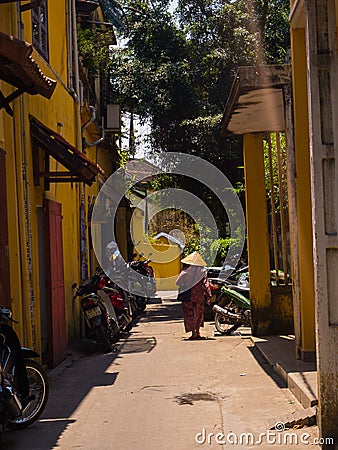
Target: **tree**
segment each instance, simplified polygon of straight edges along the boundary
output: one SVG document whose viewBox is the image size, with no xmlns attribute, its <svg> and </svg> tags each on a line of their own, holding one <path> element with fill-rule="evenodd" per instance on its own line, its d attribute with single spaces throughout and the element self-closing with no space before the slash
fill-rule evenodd
<svg viewBox="0 0 338 450">
<path fill-rule="evenodd" d="M 236 179 L 240 174 L 235 171 L 237 163 L 236 159 L 239 143 L 236 139 L 224 139 L 220 134 L 220 121 L 236 68 L 241 65 L 251 65 L 257 62 L 270 63 L 282 63 L 289 45 L 288 0 L 254 0 L 250 2 L 243 0 L 212 1 L 208 0 L 179 0 L 175 16 L 169 12 L 169 0 L 126 0 L 123 6 L 129 25 L 130 33 L 125 47 L 115 49 L 107 54 L 107 50 L 102 51 L 98 35 L 87 36 L 89 31 L 79 30 L 80 47 L 84 64 L 109 73 L 107 101 L 119 102 L 123 109 L 132 111 L 152 125 L 150 139 L 154 151 L 174 151 L 189 152 L 205 156 L 217 165 L 225 158 Z"/>
<path fill-rule="evenodd" d="M 209 161 L 221 169 L 235 186 L 243 179 L 242 165 L 241 139 L 234 137 L 223 138 L 220 133 L 220 125 L 224 107 L 238 66 L 260 63 L 273 63 L 282 62 L 287 52 L 289 23 L 287 15 L 289 0 L 254 0 L 250 2 L 243 0 L 179 0 L 175 16 L 170 13 L 168 0 L 126 0 L 124 7 L 130 27 L 130 34 L 126 46 L 113 51 L 109 69 L 111 101 L 120 103 L 123 109 L 132 111 L 151 124 L 150 138 L 153 151 L 172 151 L 195 154 Z M 205 199 L 212 199 L 212 194 L 206 189 L 187 180 L 178 183 Z M 220 223 L 224 222 L 223 211 L 214 212 Z"/>
</svg>

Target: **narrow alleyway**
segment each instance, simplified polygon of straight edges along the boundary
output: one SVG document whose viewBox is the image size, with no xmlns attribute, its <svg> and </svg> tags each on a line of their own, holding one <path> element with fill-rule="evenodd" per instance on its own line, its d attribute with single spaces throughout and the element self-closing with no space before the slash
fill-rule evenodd
<svg viewBox="0 0 338 450">
<path fill-rule="evenodd" d="M 299 429 L 293 432 L 299 439 L 298 444 L 273 443 L 230 445 L 242 433 L 252 433 L 258 438 L 259 434 L 267 431 L 267 423 L 272 419 L 290 413 L 295 413 L 299 406 L 287 389 L 280 385 L 268 366 L 252 346 L 248 330 L 243 329 L 243 334 L 227 337 L 214 335 L 213 323 L 207 323 L 203 333 L 210 338 L 204 341 L 186 341 L 187 335 L 183 332 L 180 305 L 170 300 L 163 300 L 162 303 L 150 305 L 128 339 L 120 341 L 116 354 L 104 354 L 94 351 L 73 359 L 72 364 L 64 365 L 64 372 L 52 377 L 50 399 L 46 410 L 39 423 L 24 431 L 5 433 L 3 444 L 7 450 L 47 450 L 57 448 L 64 450 L 72 449 L 99 450 L 186 450 L 202 448 L 257 448 L 305 449 L 310 447 L 301 442 L 301 434 L 310 433 L 309 444 L 317 434 L 317 427 Z M 222 436 L 215 439 L 218 432 L 232 439 L 222 446 Z M 214 432 L 209 444 L 206 436 Z M 311 449 L 319 449 L 317 445 L 311 445 Z M 275 432 L 277 438 L 284 433 Z"/>
</svg>

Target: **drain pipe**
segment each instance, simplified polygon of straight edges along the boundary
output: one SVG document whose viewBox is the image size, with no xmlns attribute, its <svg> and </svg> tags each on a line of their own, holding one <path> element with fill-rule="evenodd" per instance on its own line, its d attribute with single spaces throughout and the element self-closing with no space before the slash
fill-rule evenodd
<svg viewBox="0 0 338 450">
<path fill-rule="evenodd" d="M 99 144 L 104 141 L 105 137 L 104 130 L 104 121 L 102 116 L 102 134 L 101 138 L 91 143 L 90 143 L 85 139 L 84 134 L 85 130 L 94 122 L 96 118 L 96 114 L 95 107 L 90 105 L 89 107 L 90 115 L 89 119 L 85 123 L 81 128 L 82 150 L 84 153 L 86 148 L 93 147 Z M 86 210 L 85 205 L 82 201 L 80 206 L 81 216 L 81 249 L 85 248 L 86 241 L 84 240 L 88 238 L 86 231 L 87 223 L 83 220 L 82 215 L 85 215 Z M 88 253 L 86 253 L 86 265 L 82 264 L 82 280 L 83 282 L 84 273 L 83 269 L 86 268 L 86 275 L 88 275 L 89 269 L 92 273 L 92 267 L 87 267 L 89 266 L 88 261 Z M 84 264 L 83 256 L 81 259 Z M 92 262 L 90 258 L 89 263 Z M 96 154 L 97 156 L 97 149 Z"/>
<path fill-rule="evenodd" d="M 17 187 L 18 216 L 19 238 L 22 251 L 20 255 L 20 262 L 22 291 L 23 301 L 21 305 L 21 316 L 23 320 L 23 341 L 35 350 L 41 351 L 37 341 L 36 316 L 36 304 L 34 275 L 33 266 L 34 252 L 32 239 L 34 240 L 32 222 L 32 198 L 29 167 L 29 161 L 27 145 L 27 138 L 28 134 L 25 129 L 27 113 L 25 96 L 21 95 L 16 107 L 19 114 L 15 114 L 13 123 L 14 133 L 15 155 L 17 167 L 16 179 Z M 18 39 L 23 39 L 23 33 L 21 27 L 21 11 L 18 3 L 16 9 L 17 28 L 16 32 Z"/>
<path fill-rule="evenodd" d="M 80 91 L 79 63 L 78 56 L 77 30 L 76 11 L 76 0 L 70 0 L 71 11 L 72 17 L 71 16 L 72 30 L 73 53 L 74 73 L 74 86 L 75 94 L 74 98 L 75 102 L 75 116 L 76 138 L 76 146 L 83 151 L 82 139 L 81 118 Z M 85 202 L 86 196 L 86 188 L 85 183 L 81 182 L 79 185 L 79 217 L 80 221 L 79 225 L 80 229 L 80 249 L 79 247 L 80 255 L 80 275 L 81 283 L 88 278 L 88 267 L 87 244 L 87 235 L 86 212 Z"/>
<path fill-rule="evenodd" d="M 81 130 L 83 136 L 84 131 L 88 128 L 91 123 L 93 123 L 96 118 L 96 114 L 94 106 L 91 106 L 90 104 L 89 108 L 90 112 L 90 116 L 86 123 L 81 127 Z"/>
<path fill-rule="evenodd" d="M 83 143 L 84 147 L 92 147 L 97 145 L 101 143 L 105 140 L 104 121 L 104 118 L 102 117 L 101 127 L 102 129 L 101 138 L 91 143 L 90 143 L 85 139 L 83 135 L 85 130 L 89 127 L 89 125 L 95 121 L 96 117 L 96 112 L 94 106 L 89 106 L 90 113 L 90 117 L 87 121 L 81 128 L 83 140 Z"/>
</svg>

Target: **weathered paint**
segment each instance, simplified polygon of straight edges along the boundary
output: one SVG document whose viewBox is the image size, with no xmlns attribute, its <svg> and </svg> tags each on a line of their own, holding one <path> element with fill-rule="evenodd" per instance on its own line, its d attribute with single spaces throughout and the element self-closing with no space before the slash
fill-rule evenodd
<svg viewBox="0 0 338 450">
<path fill-rule="evenodd" d="M 310 163 L 307 94 L 306 65 L 305 34 L 303 29 L 291 29 L 293 85 L 294 111 L 294 138 L 296 165 L 296 181 L 298 236 L 298 251 L 300 314 L 300 352 L 299 357 L 306 358 L 307 353 L 311 355 L 315 350 L 314 274 L 313 261 L 313 250 L 312 229 Z"/>
<path fill-rule="evenodd" d="M 252 316 L 252 331 L 255 336 L 270 334 L 272 330 L 272 326 L 270 282 L 269 241 L 268 235 L 267 210 L 265 180 L 264 163 L 263 138 L 263 134 L 246 134 L 244 137 L 244 158 L 246 205 L 247 229 L 248 254 L 250 278 L 250 293 Z"/>
<path fill-rule="evenodd" d="M 272 327 L 273 329 L 273 334 L 277 335 L 282 334 L 294 334 L 293 312 L 292 289 L 291 284 L 286 286 L 271 286 L 271 298 L 273 321 Z"/>
</svg>

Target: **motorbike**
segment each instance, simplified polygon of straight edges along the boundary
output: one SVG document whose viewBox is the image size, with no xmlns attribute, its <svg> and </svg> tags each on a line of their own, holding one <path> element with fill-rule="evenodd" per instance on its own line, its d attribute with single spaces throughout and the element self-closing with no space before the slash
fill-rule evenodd
<svg viewBox="0 0 338 450">
<path fill-rule="evenodd" d="M 120 294 L 124 300 L 124 302 L 127 306 L 129 312 L 132 317 L 132 321 L 135 322 L 137 319 L 139 311 L 139 307 L 137 301 L 137 296 L 132 293 L 132 289 L 130 277 L 127 277 L 127 289 L 126 286 L 126 277 L 124 276 L 124 272 L 119 269 L 124 266 L 124 261 L 118 249 L 117 248 L 109 257 L 111 264 L 108 272 L 109 276 L 106 276 L 107 285 L 113 284 L 113 286 Z"/>
<path fill-rule="evenodd" d="M 138 314 L 146 309 L 147 297 L 144 297 L 144 287 L 136 276 L 135 277 L 131 276 L 129 270 L 127 277 L 125 275 L 125 271 L 124 267 L 125 263 L 118 249 L 116 249 L 109 257 L 111 264 L 109 272 L 109 277 L 116 285 L 120 287 L 120 292 L 121 292 L 126 300 L 129 299 L 132 309 L 133 320 L 136 320 Z M 138 263 L 138 261 L 133 261 L 127 264 L 127 269 L 132 268 L 136 271 L 137 266 L 133 263 Z"/>
<path fill-rule="evenodd" d="M 204 313 L 204 317 L 206 321 L 214 319 L 215 311 L 214 313 L 213 306 L 219 304 L 225 305 L 229 303 L 228 298 L 225 292 L 221 289 L 224 286 L 235 291 L 240 293 L 249 299 L 250 286 L 249 288 L 249 281 L 248 266 L 242 266 L 234 271 L 229 278 L 225 279 L 221 278 L 214 278 L 208 277 L 209 284 L 211 289 L 212 296 L 207 303 L 205 301 Z"/>
<path fill-rule="evenodd" d="M 143 261 L 142 260 L 132 261 L 130 264 L 133 269 L 134 270 L 139 273 L 147 277 L 146 285 L 146 289 L 147 297 L 153 297 L 156 293 L 157 288 L 156 285 L 156 281 L 153 268 L 148 264 L 153 260 L 149 259 L 148 259 Z"/>
<path fill-rule="evenodd" d="M 10 324 L 12 322 L 18 323 L 12 317 L 12 312 L 8 309 L 0 306 L 0 432 L 4 431 L 8 428 L 14 430 L 23 429 L 29 426 L 37 420 L 44 410 L 48 399 L 49 389 L 49 384 L 47 376 L 40 364 L 33 359 L 39 357 L 39 354 L 28 348 L 20 348 L 20 344 L 17 336 Z M 29 393 L 28 397 L 22 398 L 20 395 L 18 370 L 26 370 L 29 388 Z M 14 342 L 18 343 L 18 348 L 14 348 Z M 15 352 L 22 351 L 19 355 Z"/>
<path fill-rule="evenodd" d="M 102 288 L 103 291 L 97 291 L 101 298 L 108 296 L 110 304 L 111 304 L 121 332 L 129 332 L 133 325 L 133 311 L 137 311 L 137 305 L 133 306 L 130 300 L 128 295 L 102 271 L 97 267 L 97 271 L 104 280 L 106 284 Z M 107 300 L 105 300 L 105 304 L 107 304 Z"/>
<path fill-rule="evenodd" d="M 138 259 L 139 260 L 134 260 L 129 263 L 129 266 L 138 273 L 146 277 L 146 281 L 143 287 L 146 295 L 142 296 L 138 296 L 139 298 L 139 305 L 141 310 L 144 310 L 149 299 L 155 296 L 157 290 L 156 281 L 153 268 L 150 265 L 151 259 L 142 260 Z"/>
<path fill-rule="evenodd" d="M 224 284 L 221 288 L 222 296 L 218 304 L 214 304 L 212 308 L 215 313 L 215 327 L 219 333 L 229 335 L 241 326 L 251 326 L 251 321 L 250 300 L 237 290 L 236 290 L 231 285 L 225 286 Z"/>
<path fill-rule="evenodd" d="M 114 344 L 119 340 L 120 334 L 120 330 L 114 309 L 108 296 L 103 290 L 105 286 L 105 281 L 103 277 L 97 274 L 95 274 L 78 287 L 76 282 L 72 286 L 73 289 L 77 289 L 73 297 L 73 301 L 78 297 L 80 297 L 81 306 L 89 334 L 94 336 L 97 342 L 103 344 L 105 351 L 110 352 L 115 349 Z"/>
</svg>

